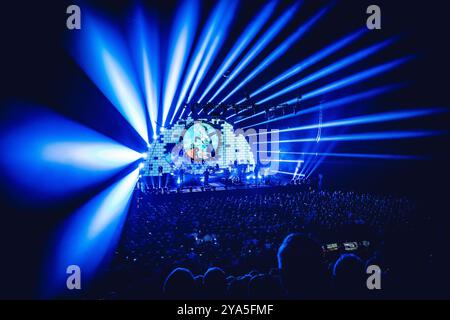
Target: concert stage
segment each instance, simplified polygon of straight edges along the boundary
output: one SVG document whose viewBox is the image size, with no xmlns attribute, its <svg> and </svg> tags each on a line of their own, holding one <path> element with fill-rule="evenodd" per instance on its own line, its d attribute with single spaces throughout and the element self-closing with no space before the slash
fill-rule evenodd
<svg viewBox="0 0 450 320">
<path fill-rule="evenodd" d="M 163 195 L 185 193 L 213 192 L 221 191 L 236 190 L 247 190 L 265 188 L 269 188 L 275 186 L 279 186 L 279 184 L 268 184 L 262 183 L 254 184 L 256 183 L 245 182 L 241 184 L 226 184 L 219 182 L 215 182 L 210 184 L 207 186 L 201 186 L 197 185 L 180 187 L 170 186 L 162 188 L 148 188 L 143 187 L 138 184 L 136 188 L 142 192 L 147 193 L 158 195 Z"/>
</svg>

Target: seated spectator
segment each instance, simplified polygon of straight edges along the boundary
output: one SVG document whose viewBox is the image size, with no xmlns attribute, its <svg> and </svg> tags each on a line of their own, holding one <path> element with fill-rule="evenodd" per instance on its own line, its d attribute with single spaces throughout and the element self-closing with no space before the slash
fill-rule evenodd
<svg viewBox="0 0 450 320">
<path fill-rule="evenodd" d="M 366 278 L 363 260 L 354 254 L 342 254 L 334 265 L 332 273 L 333 279 L 333 284 L 336 290 L 337 297 L 353 298 L 364 297 L 362 296 L 367 289 L 366 286 Z"/>
<path fill-rule="evenodd" d="M 248 294 L 250 299 L 279 299 L 283 297 L 283 291 L 281 285 L 280 279 L 276 276 L 264 275 L 259 275 L 252 277 L 248 285 Z"/>
<path fill-rule="evenodd" d="M 287 236 L 280 247 L 278 253 L 278 262 L 283 285 L 289 298 L 317 298 L 322 297 L 321 293 L 326 292 L 327 283 L 326 282 L 326 271 L 321 248 L 318 243 L 306 235 L 299 233 L 295 233 Z"/>
<path fill-rule="evenodd" d="M 113 262 L 106 271 L 119 281 L 104 288 L 111 292 L 116 292 L 116 297 L 159 298 L 178 294 L 188 298 L 221 298 L 228 287 L 226 297 L 232 299 L 248 299 L 249 288 L 253 297 L 265 292 L 254 288 L 267 287 L 272 284 L 262 275 L 277 276 L 281 279 L 283 290 L 290 298 L 331 297 L 335 292 L 330 287 L 336 260 L 343 251 L 342 242 L 353 240 L 359 242 L 356 254 L 364 260 L 374 256 L 374 251 L 379 250 L 374 263 L 381 266 L 383 273 L 383 291 L 370 293 L 370 297 L 388 294 L 393 297 L 404 296 L 410 293 L 423 294 L 427 286 L 408 281 L 413 274 L 423 274 L 423 282 L 428 283 L 429 255 L 424 237 L 412 239 L 406 235 L 416 235 L 418 226 L 412 216 L 414 204 L 406 198 L 348 191 L 320 191 L 293 186 L 289 187 L 238 190 L 210 193 L 181 194 L 162 196 L 143 193 L 135 200 L 137 205 L 130 209 L 120 243 L 115 253 Z M 203 274 L 212 264 L 221 266 L 204 279 L 202 275 L 195 278 L 194 290 L 172 290 L 171 287 L 189 287 L 189 284 L 179 284 L 181 276 L 176 273 L 167 277 L 163 296 L 161 294 L 161 284 L 167 275 L 178 265 L 188 269 L 187 283 L 192 283 L 192 273 Z M 320 239 L 321 247 L 304 234 L 313 234 L 315 239 Z M 338 267 L 333 287 L 338 290 Z M 405 271 L 404 264 L 412 261 L 414 266 Z M 337 245 L 336 250 L 327 250 L 329 244 Z M 223 273 L 237 275 L 234 280 L 230 275 L 227 279 Z M 402 227 L 406 228 L 405 233 L 398 234 Z"/>
<path fill-rule="evenodd" d="M 225 273 L 223 270 L 217 267 L 213 267 L 208 269 L 204 275 L 203 282 L 203 292 L 206 298 L 211 299 L 221 299 L 225 298 L 227 290 L 227 281 Z"/>
<path fill-rule="evenodd" d="M 166 298 L 171 299 L 183 299 L 190 298 L 196 294 L 196 286 L 195 282 L 194 277 L 191 271 L 185 268 L 176 268 L 168 275 L 164 283 L 163 287 L 163 291 Z"/>
<path fill-rule="evenodd" d="M 196 291 L 197 293 L 196 298 L 204 298 L 202 297 L 203 289 L 203 280 L 204 276 L 202 275 L 198 275 L 194 277 L 194 279 L 196 287 Z"/>
<path fill-rule="evenodd" d="M 248 285 L 252 277 L 248 275 L 244 275 L 246 276 L 235 278 L 228 286 L 228 295 L 230 298 L 237 299 L 247 299 L 248 297 Z"/>
</svg>

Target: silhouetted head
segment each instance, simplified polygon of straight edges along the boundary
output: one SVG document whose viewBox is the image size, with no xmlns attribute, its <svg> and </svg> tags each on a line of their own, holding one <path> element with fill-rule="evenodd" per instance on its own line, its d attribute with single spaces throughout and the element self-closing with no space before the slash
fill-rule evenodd
<svg viewBox="0 0 450 320">
<path fill-rule="evenodd" d="M 362 259 L 357 256 L 353 254 L 342 254 L 339 258 L 335 263 L 333 269 L 333 281 L 338 295 L 358 297 L 363 291 L 366 285 L 366 277 L 364 267 L 364 263 Z"/>
<path fill-rule="evenodd" d="M 205 295 L 209 298 L 216 299 L 223 298 L 226 294 L 227 286 L 227 282 L 225 272 L 221 269 L 217 267 L 213 267 L 208 269 L 204 276 L 203 281 L 203 287 Z"/>
<path fill-rule="evenodd" d="M 248 274 L 246 276 L 235 278 L 228 286 L 228 296 L 232 299 L 244 299 L 248 298 L 248 284 L 251 278 Z"/>
<path fill-rule="evenodd" d="M 278 251 L 278 264 L 283 285 L 290 297 L 312 297 L 319 296 L 324 290 L 326 276 L 325 267 L 322 255 L 322 250 L 319 244 L 311 238 L 301 233 L 294 233 L 287 236 L 284 240 Z"/>
<path fill-rule="evenodd" d="M 180 299 L 189 298 L 193 296 L 196 292 L 196 286 L 195 281 L 193 275 L 189 269 L 183 268 L 176 268 L 168 275 L 164 283 L 163 288 L 164 295 L 168 298 L 173 299 Z"/>
<path fill-rule="evenodd" d="M 250 299 L 278 299 L 282 297 L 282 289 L 279 277 L 267 275 L 259 275 L 252 277 L 248 285 L 248 293 Z"/>
</svg>

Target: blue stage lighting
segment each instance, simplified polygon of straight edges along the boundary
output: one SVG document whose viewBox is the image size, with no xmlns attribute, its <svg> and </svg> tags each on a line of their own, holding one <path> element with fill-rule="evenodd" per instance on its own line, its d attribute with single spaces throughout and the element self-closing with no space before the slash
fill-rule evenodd
<svg viewBox="0 0 450 320">
<path fill-rule="evenodd" d="M 66 285 L 67 276 L 66 270 L 69 265 L 76 265 L 80 267 L 83 273 L 83 281 L 86 286 L 93 277 L 96 271 L 102 263 L 106 263 L 119 238 L 128 210 L 130 202 L 140 171 L 137 169 L 132 172 L 96 196 L 75 212 L 62 227 L 49 262 L 49 269 L 46 273 L 48 278 L 44 279 L 45 285 L 43 289 L 45 297 L 51 297 L 67 290 Z"/>
<path fill-rule="evenodd" d="M 316 53 L 308 58 L 292 67 L 263 86 L 251 94 L 250 97 L 254 97 L 278 84 L 303 71 L 316 63 L 332 54 L 347 45 L 356 40 L 366 33 L 366 28 L 356 31 L 349 35 Z M 241 99 L 238 103 L 239 104 L 245 101 L 245 99 Z"/>
<path fill-rule="evenodd" d="M 128 55 L 127 49 L 120 36 L 113 31 L 112 29 L 88 16 L 85 17 L 85 27 L 80 32 L 80 39 L 74 53 L 75 58 L 86 73 L 130 124 L 147 143 L 148 141 L 148 135 L 144 103 L 139 91 L 132 64 Z"/>
<path fill-rule="evenodd" d="M 369 56 L 379 51 L 383 48 L 392 43 L 394 40 L 390 39 L 377 44 L 353 54 L 339 61 L 334 63 L 329 66 L 318 71 L 280 90 L 266 98 L 263 99 L 257 102 L 258 104 L 262 104 L 268 101 L 276 98 L 299 88 L 308 84 L 312 82 L 320 79 L 334 72 L 336 72 Z"/>
<path fill-rule="evenodd" d="M 329 136 L 321 137 L 321 142 L 338 141 L 359 141 L 382 140 L 405 139 L 418 138 L 422 138 L 434 136 L 442 134 L 442 132 L 438 131 L 422 131 L 419 130 L 415 131 L 394 131 L 378 132 L 362 133 L 348 134 L 333 136 Z M 284 143 L 307 142 L 317 142 L 316 137 L 311 138 L 307 138 L 295 139 L 283 140 L 264 142 L 254 142 L 254 144 L 266 144 L 275 143 L 279 144 Z"/>
<path fill-rule="evenodd" d="M 410 60 L 413 57 L 405 57 L 407 58 L 402 58 L 380 65 L 366 70 L 354 75 L 345 78 L 341 80 L 337 81 L 313 91 L 307 93 L 303 95 L 302 100 L 307 100 L 311 98 L 343 88 L 348 86 L 368 79 L 372 77 L 391 70 Z M 292 99 L 287 103 L 292 103 L 296 99 Z"/>
<path fill-rule="evenodd" d="M 200 83 L 204 78 L 208 70 L 211 66 L 211 64 L 213 60 L 217 54 L 219 49 L 223 42 L 223 38 L 221 35 L 217 35 L 219 36 L 216 36 L 210 48 L 209 47 L 208 53 L 206 57 L 202 63 L 202 65 L 197 74 L 191 90 L 190 94 L 188 98 L 188 102 L 191 102 L 192 96 L 195 94 L 198 87 Z"/>
<path fill-rule="evenodd" d="M 398 66 L 410 60 L 413 57 L 408 57 L 404 58 L 401 58 L 363 71 L 353 75 L 340 80 L 334 82 L 330 84 L 314 90 L 307 93 L 302 96 L 302 102 L 307 100 L 323 94 L 338 90 L 353 84 L 363 81 L 380 74 L 389 71 Z M 248 120 L 249 119 L 263 114 L 266 112 L 261 112 L 255 115 L 252 115 L 235 122 L 236 123 Z M 291 104 L 298 103 L 298 98 L 294 98 L 284 103 L 287 104 Z M 278 92 L 270 97 L 263 100 L 263 101 L 267 101 L 268 98 L 272 99 L 274 96 L 279 94 Z M 284 92 L 285 90 L 279 91 Z"/>
<path fill-rule="evenodd" d="M 250 81 L 256 77 L 260 73 L 266 69 L 269 65 L 275 61 L 280 57 L 293 45 L 316 23 L 329 9 L 328 7 L 321 10 L 298 29 L 282 43 L 254 69 L 248 76 L 227 95 L 220 103 L 223 103 L 227 100 Z"/>
<path fill-rule="evenodd" d="M 297 163 L 301 162 L 299 163 L 305 162 L 302 160 L 300 160 L 296 159 L 298 160 L 293 159 L 295 160 L 283 159 L 273 159 L 270 161 L 275 162 L 280 162 L 293 163 Z"/>
<path fill-rule="evenodd" d="M 293 114 L 289 114 L 284 116 L 278 117 L 243 127 L 243 129 L 278 121 L 284 120 L 306 114 L 312 113 L 317 111 L 322 110 L 322 111 L 338 107 L 355 102 L 361 100 L 376 97 L 376 96 L 393 90 L 398 88 L 403 85 L 398 84 L 380 87 L 363 92 L 351 95 L 338 99 L 322 103 L 318 105 L 311 107 L 303 109 Z"/>
<path fill-rule="evenodd" d="M 134 49 L 134 53 L 137 69 L 141 83 L 141 85 L 144 90 L 146 103 L 153 132 L 156 133 L 156 126 L 158 119 L 158 113 L 160 101 L 160 90 L 161 86 L 160 81 L 160 66 L 161 62 L 159 53 L 160 49 L 159 45 L 160 41 L 159 34 L 159 30 L 156 23 L 153 23 L 154 19 L 148 19 L 149 22 L 145 21 L 142 11 L 137 11 L 135 15 L 135 26 L 133 34 L 134 43 L 131 47 Z"/>
<path fill-rule="evenodd" d="M 275 37 L 291 19 L 293 17 L 299 6 L 298 2 L 284 12 L 282 16 L 278 18 L 274 24 L 265 32 L 254 46 L 250 50 L 240 62 L 236 67 L 228 78 L 209 100 L 211 102 L 222 92 L 241 71 L 252 61 Z"/>
<path fill-rule="evenodd" d="M 259 112 L 255 114 L 249 116 L 235 121 L 234 124 L 235 124 L 245 121 L 249 119 L 253 119 L 251 118 L 257 117 L 261 115 L 265 114 L 265 111 L 260 111 L 262 112 Z"/>
<path fill-rule="evenodd" d="M 406 119 L 423 116 L 434 114 L 441 112 L 445 112 L 447 110 L 443 108 L 425 108 L 423 109 L 417 109 L 407 110 L 393 111 L 382 113 L 360 116 L 344 119 L 332 121 L 324 123 L 307 125 L 291 128 L 282 129 L 276 130 L 280 133 L 315 129 L 319 128 L 323 128 L 343 126 L 350 126 L 366 124 L 371 123 L 386 122 Z M 258 135 L 258 133 L 250 134 L 248 135 L 251 136 Z"/>
<path fill-rule="evenodd" d="M 175 18 L 175 21 L 169 43 L 169 60 L 167 66 L 164 89 L 163 108 L 162 125 L 164 126 L 173 101 L 175 97 L 176 92 L 184 66 L 188 57 L 195 34 L 198 21 L 198 0 L 188 0 L 183 2 Z"/>
<path fill-rule="evenodd" d="M 219 46 L 223 41 L 225 34 L 232 19 L 237 5 L 237 1 L 222 0 L 217 6 L 203 29 L 203 33 L 200 37 L 199 44 L 194 53 L 193 58 L 182 86 L 181 91 L 170 122 L 171 125 L 181 105 L 185 102 L 190 103 L 190 98 L 195 91 L 200 81 L 203 77 L 207 69 L 210 65 L 211 60 L 216 53 Z M 191 91 L 187 98 L 188 91 Z"/>
<path fill-rule="evenodd" d="M 427 159 L 423 156 L 409 155 L 385 154 L 375 154 L 353 153 L 343 153 L 321 152 L 282 152 L 274 151 L 274 153 L 290 155 L 316 156 L 323 157 L 332 157 L 355 158 L 371 159 L 392 160 L 412 160 Z M 292 161 L 297 162 L 298 160 Z M 261 151 L 256 151 L 259 152 Z"/>
<path fill-rule="evenodd" d="M 45 201 L 77 192 L 89 186 L 106 180 L 128 165 L 140 159 L 141 154 L 124 146 L 109 138 L 81 125 L 49 112 L 39 109 L 38 111 L 32 112 L 29 117 L 25 116 L 18 121 L 13 128 L 2 132 L 0 140 L 0 147 L 4 151 L 0 160 L 0 166 L 6 177 L 11 179 L 11 190 L 18 188 L 20 192 L 29 191 L 27 197 Z"/>
<path fill-rule="evenodd" d="M 180 119 L 184 117 L 183 116 L 187 108 L 183 108 L 182 111 L 182 112 L 179 117 Z"/>
<path fill-rule="evenodd" d="M 244 31 L 226 57 L 223 63 L 218 70 L 201 96 L 198 102 L 201 103 L 205 97 L 215 85 L 217 82 L 226 72 L 254 38 L 256 35 L 268 20 L 272 12 L 275 8 L 277 1 L 270 1 Z"/>
<path fill-rule="evenodd" d="M 294 175 L 295 173 L 296 172 L 291 172 L 276 170 L 271 171 L 272 174 L 276 173 L 281 174 L 290 175 Z"/>
</svg>

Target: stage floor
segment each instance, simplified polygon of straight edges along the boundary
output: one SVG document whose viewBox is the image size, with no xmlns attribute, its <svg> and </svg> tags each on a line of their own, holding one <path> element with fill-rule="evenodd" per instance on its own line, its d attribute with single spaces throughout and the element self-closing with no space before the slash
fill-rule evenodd
<svg viewBox="0 0 450 320">
<path fill-rule="evenodd" d="M 254 183 L 249 183 L 230 185 L 226 185 L 222 183 L 218 182 L 211 182 L 207 187 L 203 186 L 184 186 L 183 188 L 173 187 L 167 187 L 165 194 L 167 194 L 167 189 L 170 194 L 179 193 L 185 193 L 204 192 L 219 191 L 230 190 L 249 189 L 262 188 L 266 188 L 271 187 L 270 185 L 262 184 L 255 185 Z M 155 192 L 155 189 L 152 191 Z"/>
</svg>

